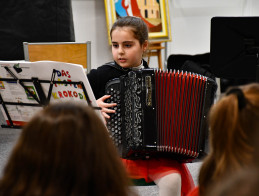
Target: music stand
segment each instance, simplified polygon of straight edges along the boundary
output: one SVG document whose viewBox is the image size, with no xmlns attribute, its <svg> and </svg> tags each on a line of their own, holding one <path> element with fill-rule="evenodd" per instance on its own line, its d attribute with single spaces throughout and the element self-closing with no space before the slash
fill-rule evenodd
<svg viewBox="0 0 259 196">
<path fill-rule="evenodd" d="M 50 102 L 71 101 L 79 101 L 93 107 L 95 109 L 100 109 L 97 105 L 92 91 L 90 85 L 84 72 L 83 67 L 79 65 L 59 62 L 45 61 L 39 62 L 0 62 L 0 103 L 2 107 L 1 109 L 4 117 L 7 124 L 0 125 L 5 128 L 20 128 L 39 110 Z M 100 111 L 99 114 L 101 116 Z"/>
<path fill-rule="evenodd" d="M 211 32 L 210 55 L 210 61 L 212 73 L 218 78 L 247 80 L 250 81 L 257 81 L 258 83 L 259 77 L 259 31 L 258 27 L 259 23 L 259 17 L 213 17 L 211 20 Z"/>
</svg>

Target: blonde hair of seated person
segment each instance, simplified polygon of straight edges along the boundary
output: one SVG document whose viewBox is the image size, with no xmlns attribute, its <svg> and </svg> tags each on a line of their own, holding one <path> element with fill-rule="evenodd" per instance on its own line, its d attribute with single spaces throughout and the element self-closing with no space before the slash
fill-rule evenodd
<svg viewBox="0 0 259 196">
<path fill-rule="evenodd" d="M 14 148 L 4 170 L 3 176 L 0 182 L 0 195 L 10 196 L 27 195 L 55 196 L 59 195 L 66 196 L 124 196 L 128 195 L 130 191 L 128 186 L 130 182 L 128 177 L 115 148 L 101 119 L 95 113 L 92 109 L 84 104 L 79 105 L 74 103 L 61 103 L 48 106 L 40 112 L 35 115 L 23 129 L 17 143 Z"/>
<path fill-rule="evenodd" d="M 234 87 L 211 108 L 209 117 L 210 137 L 210 151 L 208 155 L 205 159 L 201 167 L 199 178 L 199 187 L 200 195 L 202 196 L 208 187 L 241 169 L 248 167 L 254 163 L 255 159 L 254 153 L 256 139 L 258 141 L 255 136 L 256 132 L 259 132 L 259 84 L 252 83 L 254 84 L 249 84 L 238 87 Z"/>
</svg>

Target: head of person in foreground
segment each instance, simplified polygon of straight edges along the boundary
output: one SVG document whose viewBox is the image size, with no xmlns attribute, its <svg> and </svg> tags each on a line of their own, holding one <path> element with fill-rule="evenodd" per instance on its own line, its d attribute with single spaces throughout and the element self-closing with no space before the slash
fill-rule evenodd
<svg viewBox="0 0 259 196">
<path fill-rule="evenodd" d="M 34 116 L 26 125 L 23 129 L 5 167 L 3 175 L 0 181 L 0 195 L 10 195 L 14 196 L 19 195 L 42 195 L 54 196 L 58 195 L 89 196 L 98 195 L 111 196 L 126 196 L 129 192 L 129 179 L 103 122 L 93 109 L 84 104 L 68 103 L 56 103 L 48 106 Z"/>
<path fill-rule="evenodd" d="M 258 140 L 259 124 L 259 84 L 253 83 L 231 88 L 226 93 L 217 103 L 213 105 L 210 111 L 209 119 L 210 141 L 210 151 L 203 163 L 200 172 L 199 179 L 200 195 L 202 195 L 209 186 L 240 170 L 255 164 L 256 162 L 256 144 L 259 140 Z"/>
</svg>

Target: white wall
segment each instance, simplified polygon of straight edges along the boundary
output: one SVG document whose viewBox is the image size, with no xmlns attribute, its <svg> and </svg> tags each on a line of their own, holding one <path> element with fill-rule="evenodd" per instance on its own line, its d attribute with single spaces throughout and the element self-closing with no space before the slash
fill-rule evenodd
<svg viewBox="0 0 259 196">
<path fill-rule="evenodd" d="M 91 41 L 91 65 L 93 69 L 107 62 L 112 60 L 111 51 L 110 47 L 108 43 L 108 38 L 106 23 L 105 8 L 103 0 L 72 0 L 72 5 L 74 21 L 75 35 L 76 41 Z"/>
<path fill-rule="evenodd" d="M 213 16 L 250 16 L 259 15 L 259 0 L 179 0 L 168 0 L 169 5 L 172 36 L 172 42 L 167 42 L 167 56 L 171 54 L 196 54 L 209 52 L 210 48 L 210 21 Z M 95 68 L 113 59 L 112 58 L 110 47 L 108 43 L 105 11 L 104 0 L 72 0 L 76 41 L 92 41 L 92 53 L 91 57 L 92 61 L 92 68 Z M 157 65 L 157 61 L 156 57 L 152 57 L 151 63 L 155 68 Z M 163 55 L 163 62 L 165 59 L 165 55 Z"/>
</svg>

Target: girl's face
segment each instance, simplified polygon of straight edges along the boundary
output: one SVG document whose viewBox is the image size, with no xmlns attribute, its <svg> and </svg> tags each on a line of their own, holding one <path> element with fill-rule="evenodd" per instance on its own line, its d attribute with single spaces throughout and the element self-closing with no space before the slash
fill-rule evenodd
<svg viewBox="0 0 259 196">
<path fill-rule="evenodd" d="M 143 52 L 146 50 L 147 46 L 147 41 L 142 45 L 140 45 L 140 42 L 134 36 L 134 34 L 130 27 L 118 27 L 112 32 L 111 36 L 112 42 L 112 52 L 113 58 L 116 62 L 118 64 L 122 67 L 125 68 L 137 67 L 141 64 Z"/>
</svg>

